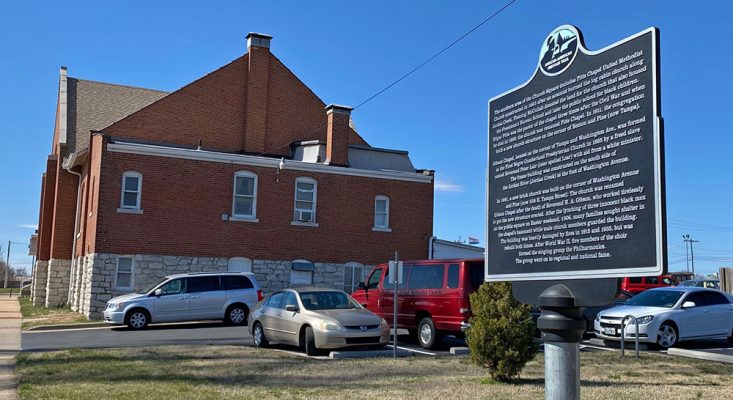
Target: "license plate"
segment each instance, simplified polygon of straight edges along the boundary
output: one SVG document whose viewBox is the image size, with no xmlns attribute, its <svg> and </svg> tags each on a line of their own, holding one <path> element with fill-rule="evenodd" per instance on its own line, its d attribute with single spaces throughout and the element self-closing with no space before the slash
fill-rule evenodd
<svg viewBox="0 0 733 400">
<path fill-rule="evenodd" d="M 609 335 L 616 335 L 616 328 L 609 327 L 605 327 L 603 331 L 604 331 L 604 334 Z"/>
</svg>

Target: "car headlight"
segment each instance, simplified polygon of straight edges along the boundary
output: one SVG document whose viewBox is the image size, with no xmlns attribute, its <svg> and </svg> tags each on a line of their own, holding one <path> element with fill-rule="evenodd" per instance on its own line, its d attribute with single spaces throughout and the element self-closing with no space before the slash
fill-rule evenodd
<svg viewBox="0 0 733 400">
<path fill-rule="evenodd" d="M 388 328 L 389 326 L 388 322 L 384 319 L 382 317 L 380 325 L 381 328 Z"/>
<path fill-rule="evenodd" d="M 599 322 L 601 318 L 600 314 L 597 314 L 595 318 L 595 321 Z"/>
<path fill-rule="evenodd" d="M 339 324 L 335 322 L 327 320 L 320 320 L 320 328 L 321 330 L 332 331 L 339 331 L 343 330 L 343 327 Z"/>
<path fill-rule="evenodd" d="M 640 325 L 642 324 L 646 324 L 650 323 L 654 319 L 654 315 L 647 315 L 645 316 L 637 317 L 636 320 Z M 634 324 L 634 320 L 629 318 L 628 323 L 628 325 L 632 325 Z"/>
</svg>

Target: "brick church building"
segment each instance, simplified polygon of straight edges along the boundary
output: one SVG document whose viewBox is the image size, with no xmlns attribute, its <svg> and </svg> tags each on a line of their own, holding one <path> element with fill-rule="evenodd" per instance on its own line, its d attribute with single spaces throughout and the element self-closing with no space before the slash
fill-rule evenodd
<svg viewBox="0 0 733 400">
<path fill-rule="evenodd" d="M 291 285 L 316 285 L 352 290 L 372 265 L 389 260 L 397 249 L 403 259 L 427 258 L 433 223 L 433 171 L 415 169 L 406 151 L 372 148 L 352 126 L 349 107 L 325 104 L 270 52 L 271 37 L 254 33 L 247 35 L 247 54 L 172 93 L 76 79 L 61 68 L 53 143 L 42 180 L 37 256 L 32 289 L 33 304 L 51 307 L 67 304 L 89 318 L 99 318 L 107 300 L 114 296 L 140 290 L 173 273 L 204 271 L 252 271 L 266 292 Z"/>
</svg>

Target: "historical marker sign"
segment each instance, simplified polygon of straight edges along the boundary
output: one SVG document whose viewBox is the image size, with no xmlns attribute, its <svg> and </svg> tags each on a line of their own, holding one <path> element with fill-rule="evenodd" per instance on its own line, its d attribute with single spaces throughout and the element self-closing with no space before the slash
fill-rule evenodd
<svg viewBox="0 0 733 400">
<path fill-rule="evenodd" d="M 658 30 L 651 28 L 601 50 L 592 52 L 585 49 L 581 33 L 574 26 L 564 25 L 553 31 L 543 43 L 535 75 L 526 83 L 489 101 L 489 118 L 487 196 L 487 280 L 556 280 L 648 275 L 664 273 L 665 248 L 662 134 L 659 99 Z"/>
</svg>

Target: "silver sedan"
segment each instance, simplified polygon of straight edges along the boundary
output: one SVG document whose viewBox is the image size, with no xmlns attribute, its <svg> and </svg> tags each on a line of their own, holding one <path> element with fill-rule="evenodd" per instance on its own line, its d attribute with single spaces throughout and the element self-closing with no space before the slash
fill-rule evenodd
<svg viewBox="0 0 733 400">
<path fill-rule="evenodd" d="M 374 348 L 384 347 L 389 341 L 390 329 L 386 321 L 363 307 L 347 294 L 339 290 L 307 287 L 286 289 L 275 292 L 258 303 L 249 315 L 248 325 L 256 347 L 266 347 L 271 341 L 299 346 L 309 355 L 316 355 L 319 349 L 331 349 L 358 346 L 368 346 Z"/>
</svg>

